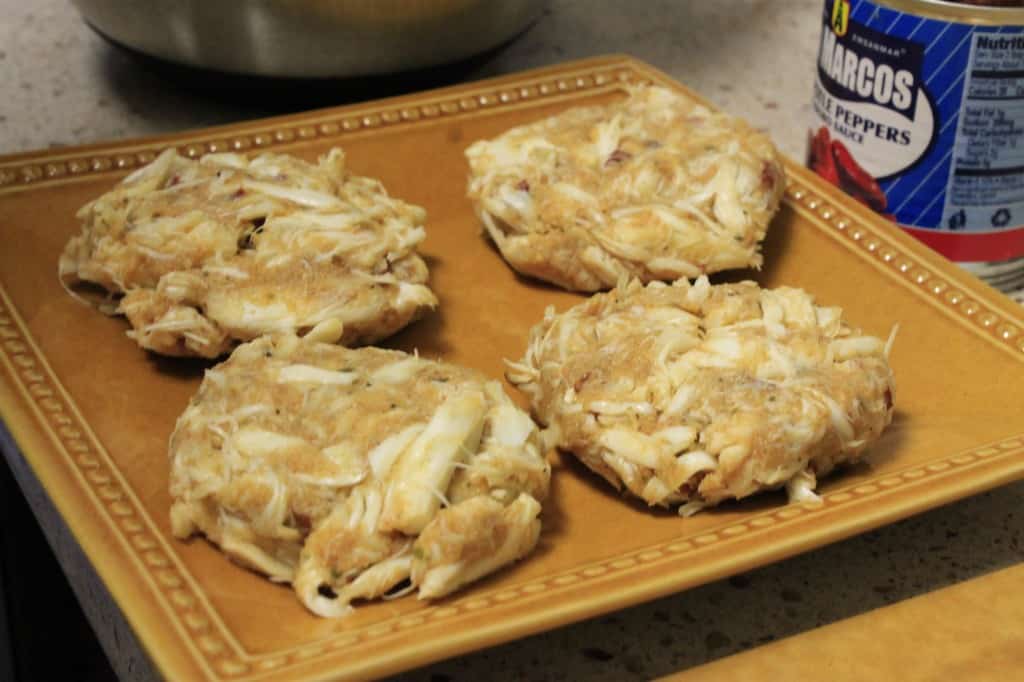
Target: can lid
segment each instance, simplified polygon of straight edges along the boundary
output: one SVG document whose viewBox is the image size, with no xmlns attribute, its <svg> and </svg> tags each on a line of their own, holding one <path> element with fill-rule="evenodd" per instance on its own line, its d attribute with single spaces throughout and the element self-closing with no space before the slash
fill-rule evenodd
<svg viewBox="0 0 1024 682">
<path fill-rule="evenodd" d="M 981 6 L 1002 7 L 1024 7 L 1024 0 L 950 0 L 957 4 L 964 4 Z"/>
<path fill-rule="evenodd" d="M 1024 25 L 1024 0 L 876 0 L 877 4 L 892 9 L 916 16 L 958 23 L 982 25 Z"/>
</svg>

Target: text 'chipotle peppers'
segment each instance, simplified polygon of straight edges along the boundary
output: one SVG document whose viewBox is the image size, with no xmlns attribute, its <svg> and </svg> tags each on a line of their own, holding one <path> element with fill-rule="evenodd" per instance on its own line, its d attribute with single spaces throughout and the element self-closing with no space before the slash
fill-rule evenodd
<svg viewBox="0 0 1024 682">
<path fill-rule="evenodd" d="M 1024 128 L 1024 89 L 1019 85 L 1024 68 L 1024 9 L 995 8 L 931 0 L 824 0 L 807 165 L 821 177 L 893 221 L 925 243 L 1005 291 L 1018 292 L 1024 301 L 1024 155 L 1017 150 L 1018 137 Z"/>
</svg>

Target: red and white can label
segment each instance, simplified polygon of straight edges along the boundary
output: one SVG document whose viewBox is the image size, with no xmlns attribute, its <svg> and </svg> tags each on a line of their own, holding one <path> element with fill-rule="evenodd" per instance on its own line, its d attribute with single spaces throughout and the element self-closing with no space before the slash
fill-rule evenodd
<svg viewBox="0 0 1024 682">
<path fill-rule="evenodd" d="M 873 0 L 826 0 L 814 91 L 808 165 L 822 176 L 876 211 L 887 216 L 953 261 L 998 262 L 1024 257 L 1024 26 L 973 25 L 897 11 Z"/>
</svg>

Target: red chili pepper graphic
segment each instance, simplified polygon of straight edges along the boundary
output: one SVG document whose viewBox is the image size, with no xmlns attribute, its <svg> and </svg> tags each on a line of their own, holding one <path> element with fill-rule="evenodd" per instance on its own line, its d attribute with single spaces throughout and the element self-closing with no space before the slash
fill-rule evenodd
<svg viewBox="0 0 1024 682">
<path fill-rule="evenodd" d="M 830 148 L 829 130 L 822 125 L 812 139 L 810 147 L 810 157 L 808 161 L 809 167 L 827 181 L 835 185 L 839 186 L 839 177 Z"/>
<path fill-rule="evenodd" d="M 839 172 L 840 186 L 851 195 L 860 200 L 879 213 L 885 213 L 887 206 L 886 196 L 874 178 L 859 165 L 840 140 L 832 140 L 831 145 L 831 150 L 835 165 Z"/>
</svg>

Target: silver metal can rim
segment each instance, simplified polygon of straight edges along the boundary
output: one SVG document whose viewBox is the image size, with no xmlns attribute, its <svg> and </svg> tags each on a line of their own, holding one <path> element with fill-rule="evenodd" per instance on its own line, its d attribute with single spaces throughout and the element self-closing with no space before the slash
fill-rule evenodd
<svg viewBox="0 0 1024 682">
<path fill-rule="evenodd" d="M 941 20 L 956 23 L 991 26 L 1007 26 L 1024 25 L 1024 7 L 986 6 L 953 2 L 946 0 L 873 0 L 877 5 L 920 17 Z"/>
</svg>

